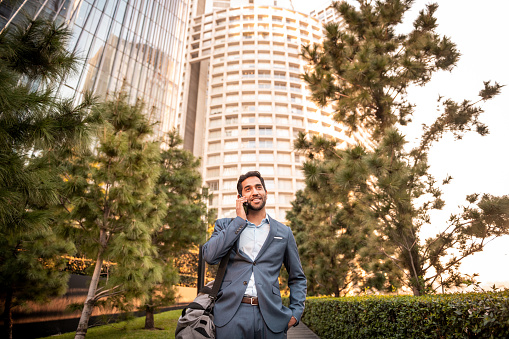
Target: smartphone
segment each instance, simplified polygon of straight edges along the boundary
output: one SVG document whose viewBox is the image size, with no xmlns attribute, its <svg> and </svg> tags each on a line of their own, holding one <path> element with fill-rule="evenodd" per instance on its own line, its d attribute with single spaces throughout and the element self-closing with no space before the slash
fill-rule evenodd
<svg viewBox="0 0 509 339">
<path fill-rule="evenodd" d="M 244 201 L 243 206 L 246 216 L 248 215 L 248 204 L 249 203 L 245 202 Z M 239 196 L 242 197 L 242 195 Z"/>
</svg>

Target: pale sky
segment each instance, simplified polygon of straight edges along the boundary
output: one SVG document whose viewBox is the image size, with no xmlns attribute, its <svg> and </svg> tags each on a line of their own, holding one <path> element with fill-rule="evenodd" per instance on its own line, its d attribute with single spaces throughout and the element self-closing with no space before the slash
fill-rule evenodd
<svg viewBox="0 0 509 339">
<path fill-rule="evenodd" d="M 502 93 L 483 106 L 484 112 L 479 119 L 489 126 L 490 134 L 482 137 L 475 133 L 467 134 L 462 140 L 456 141 L 449 135 L 434 146 L 430 155 L 430 171 L 439 182 L 449 174 L 453 177 L 451 183 L 443 188 L 446 208 L 432 216 L 432 228 L 440 230 L 451 213 L 459 212 L 458 206 L 464 204 L 466 195 L 473 193 L 489 193 L 495 195 L 509 195 L 509 153 L 506 149 L 509 145 L 509 71 L 507 34 L 509 33 L 509 21 L 506 16 L 509 11 L 509 0 L 485 0 L 481 2 L 472 0 L 438 0 L 439 7 L 436 13 L 439 34 L 449 36 L 456 45 L 462 56 L 456 68 L 451 72 L 442 72 L 435 75 L 430 83 L 423 88 L 415 88 L 410 93 L 410 100 L 417 105 L 412 124 L 404 130 L 410 142 L 420 135 L 420 127 L 422 123 L 430 124 L 437 117 L 436 102 L 439 94 L 457 101 L 468 100 L 477 101 L 477 94 L 483 86 L 483 81 L 491 80 L 507 86 L 502 89 Z M 509 281 L 509 236 L 504 236 L 487 245 L 484 251 L 465 260 L 461 270 L 466 273 L 480 273 L 479 281 L 483 283 L 501 281 Z M 401 32 L 407 32 L 419 11 L 432 1 L 416 0 L 411 11 L 405 19 Z M 306 13 L 311 11 L 315 2 L 307 0 L 292 0 L 296 10 Z M 328 1 L 320 1 L 321 5 Z"/>
</svg>

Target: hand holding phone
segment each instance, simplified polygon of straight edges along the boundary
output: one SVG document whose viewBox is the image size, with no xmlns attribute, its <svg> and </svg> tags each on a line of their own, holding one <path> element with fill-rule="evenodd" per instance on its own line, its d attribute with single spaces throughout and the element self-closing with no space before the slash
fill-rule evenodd
<svg viewBox="0 0 509 339">
<path fill-rule="evenodd" d="M 242 195 L 238 195 L 236 210 L 238 216 L 244 219 L 247 219 L 248 209 L 248 207 L 247 198 L 243 197 Z"/>
</svg>

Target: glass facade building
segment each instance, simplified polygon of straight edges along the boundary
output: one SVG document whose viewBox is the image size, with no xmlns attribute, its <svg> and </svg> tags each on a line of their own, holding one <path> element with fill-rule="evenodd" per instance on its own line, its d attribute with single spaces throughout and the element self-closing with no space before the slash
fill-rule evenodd
<svg viewBox="0 0 509 339">
<path fill-rule="evenodd" d="M 107 95 L 122 89 L 133 101 L 140 97 L 145 103 L 145 109 L 152 122 L 159 122 L 156 133 L 160 134 L 174 127 L 182 72 L 186 29 L 189 17 L 190 0 L 35 0 L 13 1 L 5 0 L 0 2 L 0 29 L 14 25 L 25 16 L 32 18 L 45 17 L 67 25 L 73 32 L 69 49 L 78 53 L 82 60 L 77 74 L 59 86 L 59 95 L 67 97 L 74 97 L 79 100 L 85 90 L 91 90 L 98 96 L 103 98 Z"/>
<path fill-rule="evenodd" d="M 321 22 L 311 16 L 288 9 L 270 6 L 246 6 L 238 8 L 231 8 L 193 17 L 190 27 L 182 98 L 178 121 L 186 148 L 202 158 L 202 174 L 212 196 L 208 206 L 217 209 L 219 217 L 235 217 L 236 184 L 239 175 L 250 170 L 259 170 L 264 177 L 268 192 L 267 211 L 272 217 L 284 221 L 297 190 L 305 186 L 302 170 L 303 156 L 293 150 L 293 143 L 300 132 L 328 136 L 335 139 L 341 148 L 365 141 L 361 134 L 348 135 L 344 126 L 332 121 L 332 109 L 317 107 L 311 100 L 310 92 L 300 76 L 308 65 L 300 56 L 300 45 L 320 42 L 323 36 Z"/>
</svg>

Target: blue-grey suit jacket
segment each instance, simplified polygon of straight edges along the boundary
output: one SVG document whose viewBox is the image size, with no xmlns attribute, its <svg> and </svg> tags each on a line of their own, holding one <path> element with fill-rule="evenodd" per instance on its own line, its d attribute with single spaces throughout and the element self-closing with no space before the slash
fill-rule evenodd
<svg viewBox="0 0 509 339">
<path fill-rule="evenodd" d="M 279 222 L 269 217 L 270 230 L 266 240 L 254 261 L 238 248 L 238 240 L 247 223 L 244 219 L 238 217 L 234 219 L 226 218 L 217 220 L 214 231 L 211 237 L 203 247 L 203 257 L 210 264 L 217 264 L 233 245 L 234 249 L 231 253 L 226 272 L 214 309 L 214 325 L 221 327 L 227 324 L 233 317 L 239 307 L 250 277 L 253 272 L 255 280 L 261 314 L 266 324 L 273 332 L 277 333 L 285 330 L 292 315 L 299 321 L 302 315 L 307 291 L 307 282 L 301 265 L 295 240 L 290 228 Z M 278 279 L 282 264 L 284 264 L 289 274 L 288 283 L 290 290 L 290 303 L 289 308 L 282 305 L 281 297 Z"/>
</svg>

